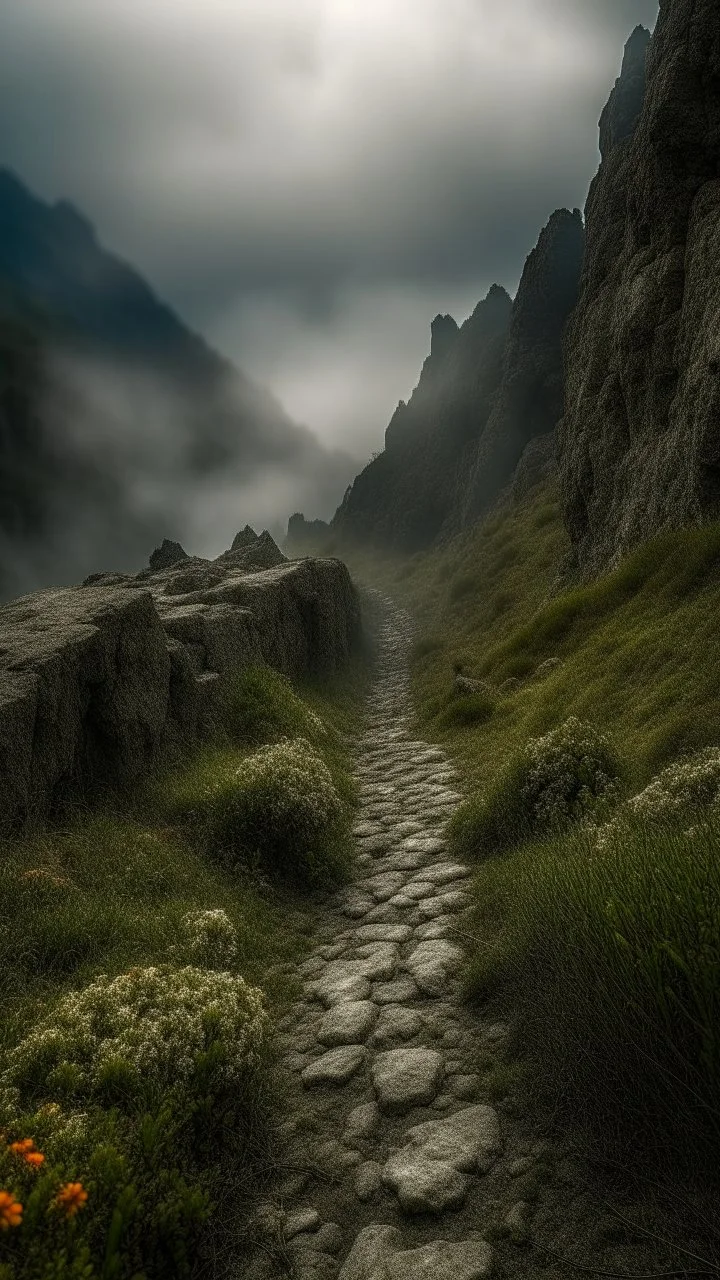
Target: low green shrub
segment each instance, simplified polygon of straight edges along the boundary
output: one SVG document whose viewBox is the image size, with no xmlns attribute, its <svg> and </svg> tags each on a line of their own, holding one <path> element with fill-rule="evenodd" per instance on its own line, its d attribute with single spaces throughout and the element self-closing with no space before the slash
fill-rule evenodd
<svg viewBox="0 0 720 1280">
<path fill-rule="evenodd" d="M 467 727 L 483 723 L 493 716 L 495 709 L 495 701 L 490 697 L 482 693 L 457 694 L 445 705 L 436 717 L 436 724 L 438 728 L 445 729 L 455 727 Z"/>
<path fill-rule="evenodd" d="M 238 766 L 236 761 L 208 777 L 201 793 L 187 794 L 192 806 L 191 816 L 207 846 L 233 862 L 254 862 L 269 874 L 311 884 L 340 873 L 346 858 L 346 811 L 325 761 L 305 738 L 298 738 L 263 747 L 245 758 Z"/>
<path fill-rule="evenodd" d="M 614 831 L 629 823 L 638 820 L 647 824 L 662 825 L 682 819 L 687 823 L 706 820 L 718 807 L 720 800 L 720 749 L 711 747 L 689 758 L 677 761 L 667 767 L 638 794 L 624 802 L 612 820 L 601 828 L 599 838 L 603 844 Z"/>
<path fill-rule="evenodd" d="M 0 1079 L 0 1215 L 6 1214 L 0 1237 L 0 1273 L 8 1280 L 68 1276 L 93 1280 L 144 1274 L 166 1278 L 190 1275 L 192 1256 L 200 1233 L 211 1212 L 223 1163 L 244 1155 L 250 1164 L 267 1141 L 262 1118 L 265 1110 L 265 1054 L 269 1025 L 261 993 L 234 974 L 166 966 L 134 969 L 113 979 L 101 975 L 84 989 L 64 997 L 6 1057 Z"/>
<path fill-rule="evenodd" d="M 224 702 L 223 723 L 226 731 L 232 739 L 243 742 L 260 743 L 290 736 L 301 735 L 315 739 L 325 736 L 326 731 L 321 719 L 294 690 L 287 678 L 273 669 L 265 667 L 250 667 L 239 674 L 229 687 Z"/>
<path fill-rule="evenodd" d="M 571 716 L 562 725 L 540 738 L 531 739 L 500 773 L 487 793 L 473 797 L 459 809 L 450 826 L 450 836 L 457 850 L 464 853 L 487 854 L 507 848 L 521 840 L 563 827 L 598 810 L 601 803 L 608 804 L 616 797 L 622 770 L 618 757 L 608 738 L 591 725 Z"/>
<path fill-rule="evenodd" d="M 604 1152 L 642 1142 L 660 1158 L 663 1151 L 675 1164 L 699 1162 L 703 1151 L 710 1167 L 719 1167 L 720 1139 L 720 822 L 693 828 L 691 832 L 645 824 L 637 818 L 598 848 L 593 831 L 584 827 L 542 845 L 529 845 L 479 868 L 476 887 L 478 944 L 470 977 L 471 992 L 501 1008 L 514 1018 L 518 1050 L 532 1064 L 529 1076 L 554 1104 L 589 1125 Z"/>
</svg>

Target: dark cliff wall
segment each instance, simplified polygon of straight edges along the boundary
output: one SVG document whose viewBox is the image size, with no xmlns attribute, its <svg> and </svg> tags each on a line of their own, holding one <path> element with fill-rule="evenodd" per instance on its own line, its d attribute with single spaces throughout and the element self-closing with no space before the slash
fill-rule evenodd
<svg viewBox="0 0 720 1280">
<path fill-rule="evenodd" d="M 431 353 L 424 364 L 418 384 L 407 404 L 401 401 L 386 431 L 385 448 L 357 477 L 332 521 L 332 529 L 342 537 L 382 542 L 410 550 L 431 543 L 456 508 L 463 483 L 489 415 L 500 380 L 503 353 L 512 307 L 510 298 L 504 290 L 495 285 L 460 329 L 450 316 L 437 316 L 432 325 Z"/>
<path fill-rule="evenodd" d="M 510 326 L 504 353 L 500 385 L 467 482 L 463 504 L 463 522 L 467 524 L 487 510 L 510 479 L 528 443 L 552 431 L 563 414 L 563 376 L 562 343 L 567 320 L 577 300 L 585 239 L 581 212 L 562 209 L 553 214 L 527 259 L 513 307 Z"/>
<path fill-rule="evenodd" d="M 567 318 L 577 298 L 584 245 L 584 230 L 580 211 L 558 210 L 552 216 L 526 262 L 515 303 L 496 284 L 460 329 L 450 316 L 439 316 L 433 321 L 431 351 L 409 403 L 401 402 L 386 431 L 385 448 L 355 479 L 332 523 L 332 530 L 342 538 L 383 543 L 413 551 L 475 519 L 489 508 L 510 480 L 525 448 L 536 438 L 551 433 L 563 411 L 562 340 Z"/>
<path fill-rule="evenodd" d="M 663 527 L 720 517 L 720 23 L 718 0 L 662 0 L 653 40 L 639 27 L 627 45 L 621 73 L 600 122 L 601 164 L 586 206 L 587 247 L 579 303 L 569 327 L 566 350 L 566 411 L 559 433 L 560 474 L 565 517 L 574 548 L 575 564 L 586 575 L 614 561 L 625 550 Z"/>
</svg>

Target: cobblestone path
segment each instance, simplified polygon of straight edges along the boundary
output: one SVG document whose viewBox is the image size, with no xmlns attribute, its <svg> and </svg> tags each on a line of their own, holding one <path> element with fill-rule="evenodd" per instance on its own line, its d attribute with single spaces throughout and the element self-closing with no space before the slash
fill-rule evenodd
<svg viewBox="0 0 720 1280">
<path fill-rule="evenodd" d="M 460 1000 L 459 973 L 463 959 L 457 928 L 468 901 L 468 869 L 448 857 L 444 829 L 461 797 L 457 777 L 441 750 L 412 736 L 408 660 L 413 630 L 408 615 L 386 603 L 379 638 L 378 668 L 358 757 L 360 807 L 354 831 L 358 849 L 356 879 L 331 901 L 311 956 L 301 967 L 305 995 L 281 1024 L 285 1068 L 290 1078 L 286 1125 L 289 1173 L 278 1190 L 277 1203 L 267 1208 L 267 1229 L 280 1241 L 284 1262 L 259 1254 L 242 1274 L 250 1280 L 288 1275 L 307 1280 L 479 1280 L 493 1269 L 495 1249 L 486 1239 L 489 1225 L 521 1245 L 532 1209 L 521 1188 L 542 1154 L 531 1133 L 516 1132 L 508 1143 L 504 1119 L 482 1091 L 476 1063 L 502 1050 L 505 1026 L 480 1023 Z"/>
</svg>

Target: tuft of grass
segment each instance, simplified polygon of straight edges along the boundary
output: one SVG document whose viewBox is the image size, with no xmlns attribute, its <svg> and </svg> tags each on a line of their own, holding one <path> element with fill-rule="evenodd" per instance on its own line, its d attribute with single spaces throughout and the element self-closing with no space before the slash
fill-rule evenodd
<svg viewBox="0 0 720 1280">
<path fill-rule="evenodd" d="M 504 859 L 487 862 L 479 868 L 475 888 L 477 945 L 469 981 L 470 993 L 512 1015 L 518 1051 L 536 1088 L 567 1116 L 588 1126 L 603 1149 L 623 1158 L 639 1146 L 660 1161 L 671 1151 L 675 1168 L 717 1169 L 720 1128 L 720 825 L 715 821 L 687 833 L 681 824 L 659 830 L 638 822 L 600 845 L 596 833 L 585 830 L 538 845 L 527 844 Z"/>
<path fill-rule="evenodd" d="M 435 716 L 436 726 L 441 730 L 455 727 L 460 728 L 465 728 L 486 722 L 492 717 L 495 711 L 495 703 L 492 698 L 482 693 L 473 692 L 468 694 L 455 695 Z"/>
</svg>

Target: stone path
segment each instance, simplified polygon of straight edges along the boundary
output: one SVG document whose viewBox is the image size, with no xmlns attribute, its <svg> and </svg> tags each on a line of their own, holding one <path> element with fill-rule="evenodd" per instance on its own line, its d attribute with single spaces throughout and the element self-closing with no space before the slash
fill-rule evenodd
<svg viewBox="0 0 720 1280">
<path fill-rule="evenodd" d="M 490 1272 L 495 1250 L 485 1239 L 489 1223 L 520 1245 L 524 1240 L 532 1210 L 522 1183 L 543 1156 L 532 1133 L 507 1136 L 505 1122 L 483 1092 L 477 1062 L 501 1050 L 506 1028 L 498 1024 L 481 1025 L 462 1003 L 458 980 L 464 953 L 457 942 L 459 918 L 468 903 L 468 869 L 447 856 L 445 824 L 461 798 L 457 778 L 442 751 L 412 736 L 408 661 L 413 628 L 407 615 L 386 602 L 379 637 L 378 671 L 359 754 L 360 809 L 354 832 L 358 847 L 356 880 L 330 903 L 313 955 L 301 966 L 305 995 L 282 1024 L 284 1065 L 290 1078 L 284 1132 L 289 1170 L 274 1202 L 261 1210 L 262 1226 L 280 1254 L 259 1253 L 241 1273 L 249 1280 L 287 1275 L 310 1280 L 480 1280 Z"/>
</svg>

